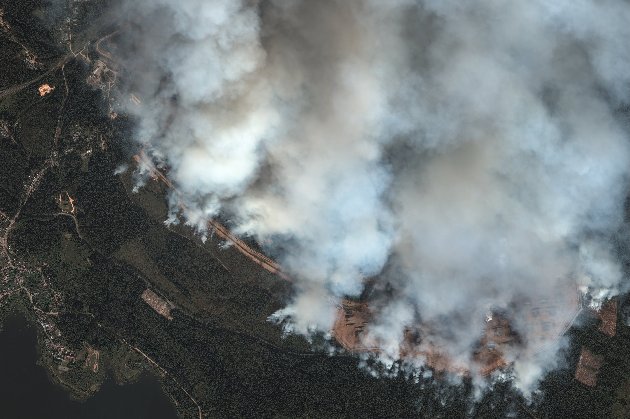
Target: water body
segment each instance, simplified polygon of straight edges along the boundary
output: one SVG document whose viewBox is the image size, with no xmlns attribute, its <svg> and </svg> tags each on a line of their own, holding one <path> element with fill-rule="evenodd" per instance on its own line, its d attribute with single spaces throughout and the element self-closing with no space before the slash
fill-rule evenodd
<svg viewBox="0 0 630 419">
<path fill-rule="evenodd" d="M 143 419 L 173 419 L 177 418 L 174 408 L 154 377 L 145 376 L 135 383 L 123 386 L 116 385 L 111 379 L 105 382 L 98 393 L 84 402 L 72 401 L 68 394 L 61 388 L 53 384 L 49 379 L 44 368 L 37 365 L 36 330 L 21 316 L 10 316 L 3 323 L 4 329 L 0 334 L 0 417 L 8 419 L 63 419 L 86 418 L 95 419 L 124 418 Z"/>
</svg>

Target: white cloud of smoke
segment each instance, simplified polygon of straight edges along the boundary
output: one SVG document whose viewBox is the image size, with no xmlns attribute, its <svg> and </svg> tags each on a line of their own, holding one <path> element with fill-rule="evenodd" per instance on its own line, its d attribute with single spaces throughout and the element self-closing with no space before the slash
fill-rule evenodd
<svg viewBox="0 0 630 419">
<path fill-rule="evenodd" d="M 574 306 L 557 296 L 577 284 L 618 292 L 623 275 L 610 238 L 621 226 L 630 160 L 627 127 L 620 121 L 620 109 L 630 101 L 630 3 L 623 0 L 557 0 L 553 1 L 367 0 L 134 0 L 125 6 L 135 24 L 130 31 L 127 65 L 133 80 L 130 88 L 143 98 L 143 106 L 128 109 L 139 117 L 139 137 L 153 156 L 169 165 L 169 176 L 187 200 L 183 217 L 198 227 L 221 212 L 230 215 L 236 233 L 252 235 L 276 257 L 295 280 L 296 296 L 278 316 L 290 315 L 293 331 L 330 330 L 338 301 L 345 296 L 359 296 L 368 277 L 375 277 L 375 318 L 369 334 L 394 358 L 405 327 L 414 322 L 441 324 L 428 339 L 445 344 L 452 357 L 463 357 L 480 336 L 488 309 L 503 309 L 512 314 L 526 347 L 512 358 L 523 387 L 535 382 L 554 356 L 533 356 L 532 346 L 557 347 L 555 338 L 538 339 L 519 318 L 518 302 L 554 298 L 559 311 L 570 317 Z"/>
</svg>

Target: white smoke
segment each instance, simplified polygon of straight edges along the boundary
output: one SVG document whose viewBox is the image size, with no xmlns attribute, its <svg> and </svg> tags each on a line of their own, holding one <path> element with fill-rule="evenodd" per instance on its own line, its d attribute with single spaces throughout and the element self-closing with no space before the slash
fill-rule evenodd
<svg viewBox="0 0 630 419">
<path fill-rule="evenodd" d="M 630 101 L 630 3 L 623 0 L 522 1 L 379 0 L 135 0 L 126 5 L 126 16 L 133 16 L 126 61 L 132 83 L 128 88 L 143 98 L 143 105 L 127 109 L 139 118 L 139 138 L 153 157 L 169 166 L 169 177 L 187 200 L 182 217 L 199 228 L 221 212 L 231 216 L 235 233 L 255 236 L 295 279 L 296 296 L 276 317 L 289 316 L 294 332 L 329 331 L 340 298 L 362 294 L 366 278 L 375 277 L 378 310 L 369 334 L 395 359 L 405 326 L 418 321 L 440 325 L 429 339 L 447 346 L 451 357 L 464 359 L 483 330 L 484 314 L 490 309 L 511 310 L 519 325 L 515 302 L 554 298 L 558 310 L 570 317 L 572 306 L 557 294 L 581 285 L 600 290 L 602 296 L 618 292 L 623 275 L 610 239 L 622 222 L 630 161 L 627 126 L 622 125 L 619 110 Z M 546 347 L 535 356 L 526 347 L 537 339 L 522 321 L 525 350 L 511 355 L 522 386 L 529 388 L 552 363 L 558 343 L 552 337 L 536 344 Z"/>
</svg>

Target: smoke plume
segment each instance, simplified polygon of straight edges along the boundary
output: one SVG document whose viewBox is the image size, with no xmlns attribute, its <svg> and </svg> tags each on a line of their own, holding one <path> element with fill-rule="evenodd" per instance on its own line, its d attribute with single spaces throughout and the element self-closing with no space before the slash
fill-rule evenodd
<svg viewBox="0 0 630 419">
<path fill-rule="evenodd" d="M 492 1 L 426 0 L 133 0 L 123 7 L 131 22 L 124 38 L 129 84 L 126 89 L 142 98 L 144 104 L 126 109 L 139 118 L 138 138 L 154 160 L 169 167 L 168 175 L 186 200 L 183 211 L 173 199 L 173 212 L 203 231 L 209 218 L 223 215 L 237 234 L 254 237 L 295 280 L 295 297 L 273 318 L 284 319 L 289 330 L 302 334 L 330 330 L 340 299 L 362 295 L 368 282 L 375 315 L 368 336 L 382 348 L 382 359 L 397 359 L 406 326 L 420 322 L 434 325 L 425 340 L 444 346 L 452 358 L 464 360 L 482 332 L 487 311 L 503 311 L 513 319 L 524 346 L 511 356 L 519 384 L 528 389 L 552 363 L 558 344 L 556 337 L 538 337 L 522 319 L 522 304 L 553 299 L 557 316 L 571 316 L 575 308 L 566 295 L 581 286 L 601 298 L 619 292 L 623 275 L 611 237 L 621 228 L 630 160 L 627 123 L 622 121 L 630 99 L 630 3 L 623 0 Z"/>
</svg>

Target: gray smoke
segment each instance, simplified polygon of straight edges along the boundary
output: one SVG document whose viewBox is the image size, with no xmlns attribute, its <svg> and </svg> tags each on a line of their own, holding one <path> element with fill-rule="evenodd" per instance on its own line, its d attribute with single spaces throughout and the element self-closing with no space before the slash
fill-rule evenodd
<svg viewBox="0 0 630 419">
<path fill-rule="evenodd" d="M 553 298 L 560 316 L 571 316 L 574 308 L 566 294 L 587 286 L 600 298 L 619 292 L 623 275 L 610 239 L 622 223 L 630 159 L 627 127 L 621 122 L 621 110 L 630 100 L 630 3 L 623 0 L 556 0 L 552 1 L 366 0 L 133 0 L 125 6 L 125 16 L 131 16 L 126 63 L 132 82 L 128 89 L 142 98 L 144 104 L 127 108 L 139 118 L 139 139 L 155 160 L 169 165 L 169 176 L 185 198 L 184 220 L 203 230 L 207 220 L 221 213 L 230 214 L 236 233 L 252 236 L 277 258 L 295 280 L 296 296 L 274 318 L 287 320 L 288 328 L 298 334 L 330 330 L 340 298 L 361 294 L 366 278 L 375 278 L 376 317 L 368 336 L 384 349 L 383 360 L 396 359 L 405 327 L 416 322 L 441 325 L 426 338 L 463 362 L 483 330 L 485 312 L 499 308 L 510 312 L 526 345 L 513 355 L 518 384 L 529 389 L 552 364 L 559 342 L 554 337 L 538 338 L 519 317 L 518 302 Z"/>
</svg>

